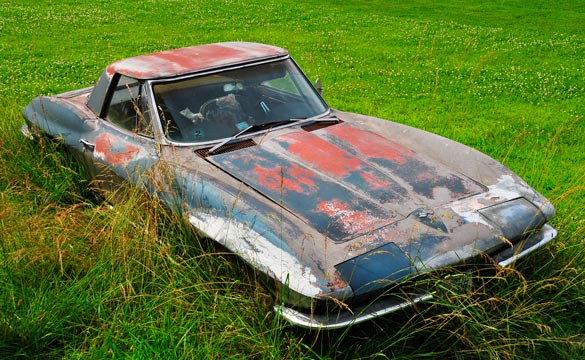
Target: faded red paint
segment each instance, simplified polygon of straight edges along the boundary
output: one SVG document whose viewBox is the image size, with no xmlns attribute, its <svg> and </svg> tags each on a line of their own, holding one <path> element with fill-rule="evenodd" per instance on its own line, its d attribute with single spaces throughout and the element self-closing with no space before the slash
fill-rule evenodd
<svg viewBox="0 0 585 360">
<path fill-rule="evenodd" d="M 391 185 L 385 180 L 380 178 L 372 171 L 362 171 L 364 172 L 360 172 L 360 177 L 369 185 L 371 189 L 378 190 L 383 190 L 388 189 Z"/>
<path fill-rule="evenodd" d="M 287 51 L 277 47 L 262 44 L 241 42 L 228 42 L 222 43 L 203 45 L 164 51 L 156 53 L 143 55 L 121 60 L 110 65 L 107 69 L 108 74 L 120 73 L 135 78 L 145 79 L 167 77 L 235 64 L 273 57 L 287 55 Z"/>
<path fill-rule="evenodd" d="M 348 204 L 339 199 L 334 199 L 329 201 L 323 201 L 317 204 L 317 210 L 325 214 L 332 219 L 336 220 L 343 227 L 346 232 L 354 234 L 370 231 L 379 227 L 388 221 L 374 216 L 373 216 L 364 210 L 355 210 Z"/>
<path fill-rule="evenodd" d="M 315 182 L 311 179 L 315 178 L 316 174 L 309 170 L 301 167 L 295 164 L 292 164 L 285 169 L 283 167 L 279 167 L 268 169 L 256 164 L 254 168 L 254 172 L 258 178 L 258 182 L 263 186 L 277 193 L 287 190 L 294 191 L 298 193 L 304 193 L 308 192 L 307 189 L 315 188 Z"/>
<path fill-rule="evenodd" d="M 415 156 L 415 153 L 409 149 L 399 144 L 372 132 L 360 129 L 346 123 L 342 123 L 335 126 L 331 126 L 324 129 L 325 132 L 331 134 L 349 144 L 360 154 L 372 158 L 381 158 L 389 160 L 400 165 L 406 164 L 407 158 Z"/>
<path fill-rule="evenodd" d="M 381 201 L 385 203 L 388 198 L 380 198 L 380 192 L 384 192 L 392 198 L 395 198 L 395 190 L 401 188 L 392 178 L 386 177 L 379 171 L 366 162 L 360 154 L 352 154 L 347 150 L 333 143 L 329 140 L 319 136 L 312 132 L 299 131 L 282 135 L 275 139 L 286 147 L 287 153 L 294 156 L 299 162 L 310 166 L 320 172 L 338 180 L 351 178 L 349 184 L 357 189 L 367 189 L 368 194 L 371 190 L 379 192 L 370 194 Z M 363 179 L 363 182 L 359 182 L 359 178 Z"/>
<path fill-rule="evenodd" d="M 431 181 L 438 179 L 441 177 L 436 175 L 438 174 L 434 174 L 426 172 L 422 172 L 417 175 L 415 180 L 418 182 Z"/>
<path fill-rule="evenodd" d="M 134 159 L 139 152 L 139 148 L 129 144 L 123 144 L 123 147 L 118 148 L 120 140 L 113 137 L 107 133 L 103 133 L 96 137 L 94 154 L 97 156 L 102 158 L 108 163 L 116 165 L 124 165 L 131 160 Z"/>
<path fill-rule="evenodd" d="M 358 171 L 364 164 L 360 159 L 325 140 L 309 132 L 297 132 L 284 135 L 277 139 L 282 140 L 289 144 L 289 152 L 299 158 L 303 163 L 307 163 L 325 173 L 338 177 L 343 177 L 354 171 Z"/>
</svg>

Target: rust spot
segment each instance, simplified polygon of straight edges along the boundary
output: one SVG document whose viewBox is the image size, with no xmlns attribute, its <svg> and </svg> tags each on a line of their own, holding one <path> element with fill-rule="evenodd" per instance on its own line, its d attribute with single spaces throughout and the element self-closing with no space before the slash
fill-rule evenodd
<svg viewBox="0 0 585 360">
<path fill-rule="evenodd" d="M 335 290 L 336 289 L 341 289 L 347 287 L 348 285 L 340 276 L 337 271 L 335 272 L 334 273 L 333 278 L 327 285 L 331 291 Z"/>
</svg>

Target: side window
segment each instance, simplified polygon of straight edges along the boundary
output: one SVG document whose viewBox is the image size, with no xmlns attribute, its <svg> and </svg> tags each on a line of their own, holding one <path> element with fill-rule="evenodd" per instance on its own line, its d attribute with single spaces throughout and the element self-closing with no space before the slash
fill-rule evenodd
<svg viewBox="0 0 585 360">
<path fill-rule="evenodd" d="M 114 92 L 110 101 L 106 116 L 106 119 L 112 123 L 122 128 L 144 136 L 152 137 L 153 133 L 151 119 L 145 99 L 143 95 L 143 85 L 137 80 L 123 76 L 120 76 Z"/>
</svg>

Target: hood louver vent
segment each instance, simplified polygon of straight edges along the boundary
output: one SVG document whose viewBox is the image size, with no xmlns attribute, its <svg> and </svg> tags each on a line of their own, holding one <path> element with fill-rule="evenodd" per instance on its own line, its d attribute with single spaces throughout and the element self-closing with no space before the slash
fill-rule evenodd
<svg viewBox="0 0 585 360">
<path fill-rule="evenodd" d="M 307 125 L 301 126 L 304 131 L 310 132 L 323 128 L 333 125 L 335 125 L 344 122 L 340 119 L 335 120 L 337 121 L 327 122 L 329 121 L 325 121 L 315 122 Z"/>
<path fill-rule="evenodd" d="M 212 154 L 209 154 L 209 148 L 199 149 L 194 151 L 201 157 L 204 158 L 211 156 L 230 152 L 240 150 L 245 148 L 252 147 L 257 145 L 253 140 L 249 139 L 247 140 L 241 141 L 224 145 Z"/>
</svg>

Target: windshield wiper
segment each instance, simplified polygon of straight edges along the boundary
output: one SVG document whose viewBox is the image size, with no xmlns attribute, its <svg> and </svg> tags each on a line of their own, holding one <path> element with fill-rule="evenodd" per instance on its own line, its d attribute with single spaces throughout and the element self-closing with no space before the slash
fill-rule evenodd
<svg viewBox="0 0 585 360">
<path fill-rule="evenodd" d="M 254 124 L 247 127 L 233 135 L 225 139 L 211 148 L 208 152 L 210 154 L 214 154 L 217 150 L 231 142 L 238 139 L 241 136 L 251 131 L 259 131 L 264 129 L 271 128 L 276 126 L 283 125 L 292 121 L 288 119 L 286 120 L 282 120 L 271 122 L 258 124 Z"/>
<path fill-rule="evenodd" d="M 214 146 L 208 150 L 208 154 L 214 154 L 217 150 L 226 145 L 237 139 L 243 135 L 252 131 L 258 131 L 272 128 L 276 126 L 284 125 L 289 123 L 293 123 L 302 124 L 309 122 L 318 122 L 339 121 L 338 117 L 322 117 L 314 116 L 316 117 L 302 118 L 294 118 L 258 124 L 254 124 L 247 127 L 233 135 L 225 139 Z"/>
</svg>

